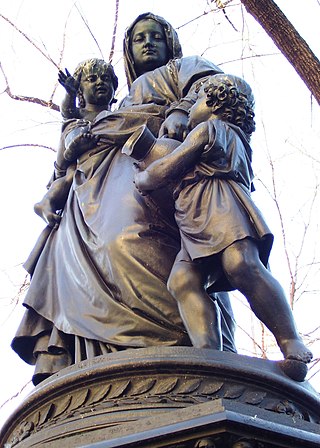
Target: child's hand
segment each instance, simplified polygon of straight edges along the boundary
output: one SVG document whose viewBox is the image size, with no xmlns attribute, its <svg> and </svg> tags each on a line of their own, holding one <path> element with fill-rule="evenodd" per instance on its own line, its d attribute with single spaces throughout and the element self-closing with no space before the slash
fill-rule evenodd
<svg viewBox="0 0 320 448">
<path fill-rule="evenodd" d="M 50 202 L 50 201 L 44 199 L 34 205 L 34 209 L 35 213 L 43 219 L 50 227 L 53 227 L 57 228 L 61 220 L 61 216 L 55 212 L 57 211 L 55 210 L 54 210 Z"/>
<path fill-rule="evenodd" d="M 67 69 L 65 69 L 66 73 L 65 73 L 61 70 L 59 70 L 58 76 L 58 80 L 60 84 L 64 87 L 68 94 L 69 94 L 75 97 L 78 91 L 80 83 L 80 79 L 76 79 L 71 75 Z"/>
<path fill-rule="evenodd" d="M 161 177 L 158 172 L 157 174 L 156 163 L 151 164 L 149 167 L 144 170 L 141 170 L 139 164 L 135 163 L 134 164 L 135 173 L 134 178 L 134 183 L 137 189 L 143 194 L 147 194 L 148 190 L 149 191 L 155 190 L 162 187 L 167 183 L 165 178 Z"/>
<path fill-rule="evenodd" d="M 74 136 L 71 142 L 67 147 L 63 155 L 65 159 L 71 162 L 75 161 L 81 154 L 83 154 L 90 149 L 95 147 L 100 139 L 99 135 L 92 134 L 88 129 L 88 126 L 84 126 L 78 129 L 77 135 Z"/>
</svg>

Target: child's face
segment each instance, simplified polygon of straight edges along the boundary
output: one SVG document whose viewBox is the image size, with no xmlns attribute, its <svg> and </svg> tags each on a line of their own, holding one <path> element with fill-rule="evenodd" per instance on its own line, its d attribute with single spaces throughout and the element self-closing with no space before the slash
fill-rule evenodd
<svg viewBox="0 0 320 448">
<path fill-rule="evenodd" d="M 81 78 L 81 88 L 86 105 L 90 104 L 93 105 L 104 105 L 107 107 L 109 106 L 114 96 L 114 88 L 109 71 L 106 67 L 102 66 L 89 67 L 84 68 Z"/>
<path fill-rule="evenodd" d="M 213 117 L 214 113 L 213 115 L 211 108 L 206 103 L 207 99 L 207 95 L 204 91 L 204 87 L 202 87 L 199 92 L 197 101 L 191 108 L 189 112 L 188 125 L 188 129 L 192 129 L 200 123 L 208 120 Z"/>
</svg>

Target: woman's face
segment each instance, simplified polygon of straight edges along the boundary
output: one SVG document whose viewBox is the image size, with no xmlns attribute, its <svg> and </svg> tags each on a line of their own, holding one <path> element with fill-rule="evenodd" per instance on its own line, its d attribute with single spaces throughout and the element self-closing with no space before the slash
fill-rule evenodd
<svg viewBox="0 0 320 448">
<path fill-rule="evenodd" d="M 136 71 L 138 76 L 142 74 L 164 65 L 168 62 L 169 57 L 165 34 L 161 25 L 157 22 L 151 19 L 140 20 L 134 27 L 132 34 L 131 47 Z"/>
</svg>

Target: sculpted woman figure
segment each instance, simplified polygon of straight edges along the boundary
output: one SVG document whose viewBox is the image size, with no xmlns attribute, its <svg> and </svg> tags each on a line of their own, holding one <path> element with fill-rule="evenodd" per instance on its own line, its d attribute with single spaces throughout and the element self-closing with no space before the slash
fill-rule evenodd
<svg viewBox="0 0 320 448">
<path fill-rule="evenodd" d="M 122 153 L 121 148 L 129 136 L 142 125 L 147 125 L 154 135 L 162 134 L 181 139 L 187 122 L 187 112 L 194 101 L 193 86 L 200 79 L 221 71 L 213 64 L 200 57 L 183 58 L 177 34 L 167 21 L 148 12 L 138 17 L 126 32 L 124 43 L 125 66 L 130 92 L 116 112 L 103 110 L 91 121 L 90 130 L 100 143 L 78 157 L 69 194 L 58 229 L 51 232 L 31 271 L 32 277 L 30 287 L 24 301 L 27 310 L 12 344 L 13 349 L 27 362 L 36 366 L 33 382 L 36 384 L 60 369 L 83 359 L 119 350 L 160 345 L 192 345 L 181 320 L 175 300 L 167 290 L 166 285 L 173 262 L 180 247 L 179 233 L 172 213 L 160 207 L 146 196 L 141 196 L 134 185 L 133 160 Z M 227 294 L 223 293 L 217 299 L 217 308 L 222 310 L 222 322 L 227 321 L 228 325 L 223 326 L 223 341 L 225 349 L 235 351 L 233 340 L 234 323 Z M 75 127 L 75 118 L 64 125 L 61 140 L 62 146 Z"/>
</svg>

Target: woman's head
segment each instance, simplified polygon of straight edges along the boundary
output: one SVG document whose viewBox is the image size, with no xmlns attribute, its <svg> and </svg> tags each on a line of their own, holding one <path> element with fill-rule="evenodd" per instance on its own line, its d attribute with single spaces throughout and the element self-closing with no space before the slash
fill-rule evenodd
<svg viewBox="0 0 320 448">
<path fill-rule="evenodd" d="M 252 91 L 249 85 L 243 79 L 233 75 L 225 74 L 218 74 L 209 77 L 205 83 L 201 87 L 201 91 L 199 85 L 199 104 L 203 100 L 211 112 L 222 120 L 236 125 L 250 138 L 255 129 L 254 112 L 254 99 Z"/>
<path fill-rule="evenodd" d="M 131 25 L 127 29 L 125 33 L 124 44 L 124 63 L 128 86 L 130 87 L 133 81 L 142 74 L 166 64 L 170 59 L 182 57 L 182 51 L 177 34 L 173 27 L 164 19 L 149 12 L 139 15 Z"/>
<path fill-rule="evenodd" d="M 115 101 L 114 98 L 114 94 L 118 86 L 118 79 L 111 64 L 101 59 L 94 58 L 83 61 L 79 64 L 75 70 L 73 77 L 78 80 L 79 84 L 78 97 L 81 109 L 85 107 L 85 96 L 87 95 L 95 97 L 94 101 L 103 102 L 107 105 Z"/>
</svg>

